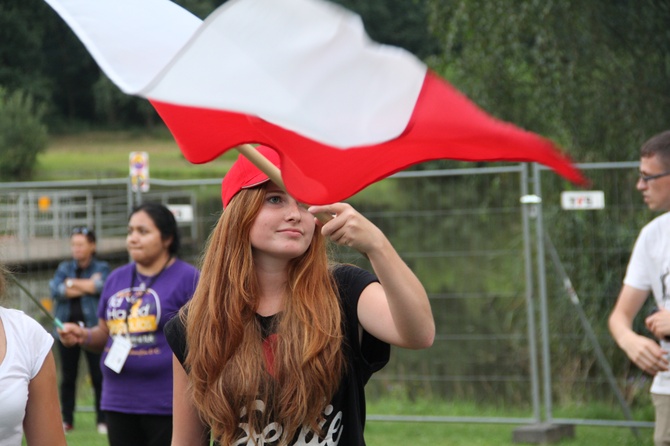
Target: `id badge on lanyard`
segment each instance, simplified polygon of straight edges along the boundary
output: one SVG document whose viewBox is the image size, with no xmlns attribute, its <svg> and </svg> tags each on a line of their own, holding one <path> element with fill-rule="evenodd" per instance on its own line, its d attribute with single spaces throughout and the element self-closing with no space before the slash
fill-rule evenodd
<svg viewBox="0 0 670 446">
<path fill-rule="evenodd" d="M 129 355 L 132 348 L 132 343 L 127 335 L 116 335 L 114 337 L 112 345 L 103 364 L 118 374 L 120 373 Z"/>
</svg>

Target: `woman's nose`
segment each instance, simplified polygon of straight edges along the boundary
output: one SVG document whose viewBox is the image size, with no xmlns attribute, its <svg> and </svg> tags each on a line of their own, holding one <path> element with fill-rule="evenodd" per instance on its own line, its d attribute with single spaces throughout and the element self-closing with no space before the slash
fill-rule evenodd
<svg viewBox="0 0 670 446">
<path fill-rule="evenodd" d="M 294 200 L 290 200 L 288 204 L 287 212 L 286 216 L 287 220 L 300 221 L 301 217 L 301 206 L 298 202 Z"/>
</svg>

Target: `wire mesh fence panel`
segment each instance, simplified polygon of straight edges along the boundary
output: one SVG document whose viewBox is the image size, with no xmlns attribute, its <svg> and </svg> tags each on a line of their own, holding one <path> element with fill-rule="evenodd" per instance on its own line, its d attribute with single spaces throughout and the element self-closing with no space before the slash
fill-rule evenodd
<svg viewBox="0 0 670 446">
<path fill-rule="evenodd" d="M 383 230 L 407 264 L 416 272 L 428 292 L 438 329 L 434 347 L 421 351 L 392 349 L 391 362 L 371 380 L 366 389 L 370 401 L 390 396 L 401 401 L 464 401 L 485 407 L 513 408 L 514 416 L 531 417 L 537 390 L 532 385 L 542 371 L 534 370 L 531 362 L 540 355 L 531 342 L 541 340 L 539 333 L 530 340 L 528 295 L 537 302 L 540 280 L 547 283 L 549 326 L 543 328 L 536 309 L 531 309 L 531 321 L 549 332 L 551 400 L 558 407 L 594 403 L 613 404 L 615 395 L 594 354 L 594 348 L 551 260 L 546 258 L 545 269 L 527 276 L 527 263 L 537 264 L 538 241 L 527 229 L 521 197 L 527 188 L 524 166 L 405 172 L 372 185 L 348 201 Z M 159 201 L 174 207 L 185 242 L 181 258 L 196 265 L 220 213 L 220 179 L 192 181 L 153 180 L 149 194 L 132 193 L 125 178 L 106 185 L 52 183 L 15 189 L 0 189 L 0 258 L 37 297 L 48 299 L 48 283 L 59 261 L 69 257 L 68 237 L 71 226 L 84 223 L 93 226 L 99 234 L 100 256 L 116 267 L 128 260 L 124 245 L 128 212 L 137 201 Z M 604 210 L 572 211 L 561 209 L 561 193 L 573 187 L 554 174 L 543 171 L 536 180 L 542 197 L 541 214 L 544 231 L 553 244 L 628 403 L 634 406 L 648 405 L 648 383 L 612 341 L 605 323 L 616 298 L 632 246 L 640 228 L 652 218 L 635 190 L 636 168 L 634 163 L 612 163 L 582 167 L 596 189 L 604 191 L 606 204 Z M 369 268 L 366 258 L 345 248 L 333 247 L 333 254 L 338 260 Z M 10 285 L 8 305 L 22 309 L 43 320 L 16 288 Z M 30 225 L 25 220 L 37 219 L 46 229 L 32 232 L 24 240 L 19 234 Z M 449 405 L 435 405 L 435 416 L 450 417 Z M 46 202 L 38 201 L 47 195 L 53 208 L 43 215 Z M 36 255 L 42 250 L 51 250 L 43 258 Z"/>
<path fill-rule="evenodd" d="M 617 384 L 629 405 L 651 407 L 648 391 L 650 382 L 647 376 L 632 364 L 614 342 L 607 328 L 607 320 L 617 298 L 634 243 L 641 228 L 656 216 L 647 209 L 635 187 L 638 178 L 637 163 L 602 163 L 582 166 L 591 181 L 593 189 L 605 192 L 605 208 L 597 210 L 566 210 L 561 207 L 560 193 L 565 185 L 549 174 L 542 174 L 543 216 L 547 235 L 555 245 L 558 255 L 579 299 L 577 303 L 571 300 L 553 264 L 548 262 L 546 273 L 550 319 L 548 328 L 552 361 L 552 395 L 556 404 L 583 404 L 592 401 L 614 401 L 614 395 L 603 366 L 595 359 L 593 342 L 586 337 L 584 324 L 577 318 L 576 304 L 582 308 L 597 339 L 617 379 Z M 643 309 L 635 321 L 635 329 L 640 333 L 649 335 L 642 322 L 647 311 Z"/>
</svg>

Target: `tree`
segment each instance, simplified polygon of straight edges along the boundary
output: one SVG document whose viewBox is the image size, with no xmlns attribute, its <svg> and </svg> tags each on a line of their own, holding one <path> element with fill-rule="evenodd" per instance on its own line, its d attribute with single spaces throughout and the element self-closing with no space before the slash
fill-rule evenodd
<svg viewBox="0 0 670 446">
<path fill-rule="evenodd" d="M 0 5 L 0 58 L 0 84 L 11 90 L 20 89 L 40 100 L 49 100 L 51 96 L 51 84 L 50 80 L 43 71 L 43 57 L 41 53 L 42 43 L 44 39 L 44 30 L 36 16 L 31 0 L 5 0 Z"/>
<path fill-rule="evenodd" d="M 435 54 L 439 49 L 438 40 L 430 34 L 428 23 L 427 0 L 335 0 L 333 1 L 359 14 L 363 21 L 367 32 L 372 39 L 381 43 L 402 47 L 422 58 Z"/>
<path fill-rule="evenodd" d="M 429 0 L 432 30 L 444 44 L 444 51 L 430 61 L 431 65 L 486 110 L 497 116 L 554 139 L 563 146 L 579 161 L 613 161 L 637 159 L 637 148 L 648 137 L 666 128 L 670 117 L 670 34 L 666 31 L 670 18 L 670 4 L 660 1 L 596 1 L 584 2 L 573 0 L 558 2 L 533 1 L 512 3 L 502 0 L 463 0 L 455 2 Z"/>
<path fill-rule="evenodd" d="M 31 96 L 21 91 L 9 93 L 4 88 L 0 88 L 0 180 L 22 180 L 30 178 L 38 153 L 46 148 L 47 142 L 47 128 L 42 122 L 45 110 L 43 106 L 37 105 Z"/>
</svg>

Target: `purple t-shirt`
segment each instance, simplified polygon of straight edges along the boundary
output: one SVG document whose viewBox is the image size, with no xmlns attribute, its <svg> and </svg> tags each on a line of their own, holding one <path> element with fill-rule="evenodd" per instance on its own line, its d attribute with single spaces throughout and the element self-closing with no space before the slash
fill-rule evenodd
<svg viewBox="0 0 670 446">
<path fill-rule="evenodd" d="M 198 269 L 185 262 L 177 260 L 152 281 L 151 277 L 147 278 L 136 273 L 135 262 L 115 269 L 108 277 L 101 295 L 98 311 L 98 317 L 105 320 L 110 331 L 110 337 L 102 354 L 101 365 L 103 380 L 101 406 L 102 410 L 139 414 L 172 415 L 172 352 L 164 336 L 163 327 L 193 295 L 199 276 Z M 128 333 L 133 347 L 119 375 L 104 364 L 114 335 Z"/>
</svg>

